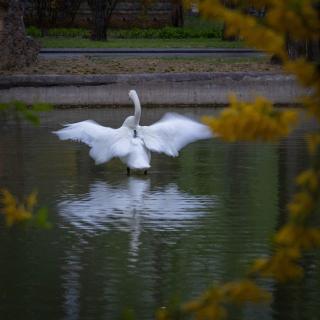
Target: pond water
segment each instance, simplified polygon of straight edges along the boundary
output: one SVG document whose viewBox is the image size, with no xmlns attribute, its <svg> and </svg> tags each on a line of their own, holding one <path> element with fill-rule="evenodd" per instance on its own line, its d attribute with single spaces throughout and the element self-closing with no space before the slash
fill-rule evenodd
<svg viewBox="0 0 320 320">
<path fill-rule="evenodd" d="M 11 123 L 2 128 L 0 143 L 0 186 L 8 188 L 20 198 L 37 188 L 40 204 L 48 206 L 52 225 L 50 230 L 14 228 L 6 230 L 2 220 L 0 227 L 0 314 L 1 320 L 72 319 L 121 319 L 125 310 L 133 310 L 137 319 L 152 319 L 156 309 L 176 301 L 185 301 L 196 296 L 211 284 L 239 278 L 246 272 L 251 260 L 271 252 L 270 240 L 275 231 L 286 220 L 285 205 L 292 192 L 292 179 L 306 164 L 303 133 L 316 127 L 312 121 L 304 119 L 297 130 L 288 139 L 272 144 L 224 143 L 217 139 L 197 142 L 183 149 L 178 159 L 152 154 L 152 167 L 147 176 L 138 173 L 127 178 L 124 165 L 116 159 L 105 165 L 95 166 L 85 145 L 60 141 L 50 131 L 60 128 L 61 123 L 91 119 L 116 128 L 133 109 L 78 109 L 56 110 L 42 116 L 42 124 L 39 128 Z M 234 319 L 320 319 L 320 295 L 319 256 L 308 256 L 306 277 L 303 281 L 289 286 L 279 286 L 270 281 L 263 283 L 275 296 L 268 305 L 256 307 L 250 306 L 234 315 Z M 142 124 L 150 124 L 167 112 L 167 108 L 143 109 Z M 205 114 L 212 114 L 220 111 L 204 108 L 179 108 L 178 112 L 196 117 Z"/>
</svg>

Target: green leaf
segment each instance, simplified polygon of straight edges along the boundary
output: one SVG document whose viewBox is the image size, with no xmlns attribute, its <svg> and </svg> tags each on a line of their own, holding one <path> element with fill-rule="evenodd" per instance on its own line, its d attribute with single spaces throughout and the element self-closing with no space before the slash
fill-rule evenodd
<svg viewBox="0 0 320 320">
<path fill-rule="evenodd" d="M 32 111 L 31 110 L 27 110 L 23 112 L 23 114 L 24 118 L 32 123 L 37 126 L 41 123 L 40 122 L 39 116 Z"/>
<path fill-rule="evenodd" d="M 33 220 L 36 225 L 42 228 L 43 228 L 47 229 L 51 227 L 51 223 L 48 220 L 48 209 L 45 207 L 41 207 L 36 213 Z"/>
<path fill-rule="evenodd" d="M 6 103 L 0 103 L 0 111 L 4 111 L 9 109 L 11 107 L 10 104 Z"/>
<path fill-rule="evenodd" d="M 26 109 L 27 111 L 27 106 L 24 102 L 18 101 L 13 101 L 13 105 L 17 111 L 24 112 Z"/>
<path fill-rule="evenodd" d="M 37 112 L 41 112 L 48 111 L 52 110 L 52 105 L 47 103 L 36 103 L 34 104 L 33 104 L 31 108 L 32 108 L 33 111 Z"/>
</svg>

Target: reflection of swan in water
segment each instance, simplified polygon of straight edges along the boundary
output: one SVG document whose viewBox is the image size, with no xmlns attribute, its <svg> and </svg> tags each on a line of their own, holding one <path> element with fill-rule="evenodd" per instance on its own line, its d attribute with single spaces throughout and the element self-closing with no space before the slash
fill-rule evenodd
<svg viewBox="0 0 320 320">
<path fill-rule="evenodd" d="M 72 248 L 68 248 L 65 253 L 66 258 L 64 263 L 62 267 L 62 271 L 61 277 L 62 281 L 62 285 L 64 289 L 64 306 L 66 317 L 66 319 L 70 320 L 79 319 L 80 307 L 80 292 L 81 290 L 80 281 L 81 261 L 80 256 L 81 250 L 73 246 Z"/>
<path fill-rule="evenodd" d="M 58 206 L 60 214 L 70 223 L 75 227 L 84 231 L 94 233 L 100 230 L 113 229 L 120 229 L 131 233 L 131 252 L 137 252 L 139 244 L 139 237 L 142 229 L 147 228 L 160 231 L 177 229 L 188 226 L 192 220 L 204 214 L 206 210 L 214 205 L 215 199 L 211 196 L 198 196 L 179 191 L 178 187 L 173 183 L 169 184 L 164 187 L 152 189 L 150 187 L 150 180 L 146 180 L 134 178 L 130 178 L 122 184 L 115 186 L 99 181 L 92 184 L 88 193 L 82 196 L 68 196 L 68 199 L 61 201 Z"/>
</svg>

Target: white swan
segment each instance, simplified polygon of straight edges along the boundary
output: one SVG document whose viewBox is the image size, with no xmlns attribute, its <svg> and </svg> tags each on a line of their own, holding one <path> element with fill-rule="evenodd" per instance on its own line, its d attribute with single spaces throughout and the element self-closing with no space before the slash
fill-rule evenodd
<svg viewBox="0 0 320 320">
<path fill-rule="evenodd" d="M 130 175 L 130 169 L 137 169 L 144 170 L 146 175 L 148 167 L 150 168 L 151 152 L 163 153 L 169 156 L 176 157 L 180 149 L 188 144 L 197 140 L 210 138 L 213 135 L 208 127 L 186 117 L 172 113 L 168 113 L 159 121 L 149 126 L 140 126 L 141 108 L 140 102 L 137 94 L 135 90 L 130 90 L 129 97 L 134 104 L 134 116 L 127 117 L 121 127 L 117 129 L 102 126 L 92 120 L 88 120 L 66 125 L 63 129 L 54 132 L 62 140 L 71 140 L 83 142 L 90 146 L 90 156 L 95 160 L 96 164 L 104 163 L 115 157 L 120 158 L 122 162 L 127 165 L 127 174 Z"/>
</svg>

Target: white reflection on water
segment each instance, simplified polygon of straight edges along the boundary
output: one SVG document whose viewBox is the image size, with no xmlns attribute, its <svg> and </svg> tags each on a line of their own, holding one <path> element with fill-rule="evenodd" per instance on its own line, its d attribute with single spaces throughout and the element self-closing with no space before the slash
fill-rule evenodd
<svg viewBox="0 0 320 320">
<path fill-rule="evenodd" d="M 128 262 L 134 269 L 139 258 L 139 249 L 141 242 L 140 238 L 143 230 L 150 229 L 161 232 L 166 231 L 187 230 L 200 224 L 195 219 L 203 217 L 209 209 L 217 205 L 216 196 L 194 195 L 181 191 L 174 182 L 163 186 L 153 186 L 149 178 L 142 179 L 130 177 L 114 184 L 101 181 L 96 181 L 91 184 L 87 193 L 79 194 L 64 195 L 64 199 L 58 203 L 58 210 L 64 221 L 64 226 L 72 232 L 76 231 L 79 235 L 79 245 L 66 252 L 67 262 L 64 266 L 63 271 L 65 294 L 65 311 L 68 319 L 76 319 L 79 315 L 80 309 L 80 260 L 80 255 L 82 251 L 82 232 L 95 235 L 101 232 L 111 232 L 116 229 L 126 232 L 130 235 Z M 109 285 L 107 290 L 111 290 Z"/>
<path fill-rule="evenodd" d="M 62 280 L 63 278 L 63 285 L 65 293 L 65 303 L 64 301 L 65 309 L 66 319 L 70 320 L 74 320 L 79 319 L 80 307 L 79 309 L 80 291 L 80 272 L 82 268 L 81 263 L 79 252 L 74 246 L 71 250 L 67 250 L 65 255 L 69 258 L 65 260 L 65 264 L 63 267 Z"/>
<path fill-rule="evenodd" d="M 101 181 L 96 181 L 90 186 L 90 190 L 87 194 L 79 196 L 71 195 L 68 199 L 61 201 L 58 205 L 59 214 L 72 225 L 78 229 L 91 233 L 95 233 L 102 230 L 118 229 L 129 232 L 131 236 L 130 249 L 131 254 L 135 255 L 139 247 L 139 238 L 143 228 L 149 228 L 159 231 L 168 231 L 188 227 L 193 219 L 205 214 L 207 209 L 213 207 L 216 203 L 215 197 L 202 195 L 193 195 L 180 191 L 175 183 L 171 183 L 165 186 L 152 189 L 150 179 L 140 179 L 131 177 L 121 183 L 116 185 L 112 185 Z"/>
</svg>

